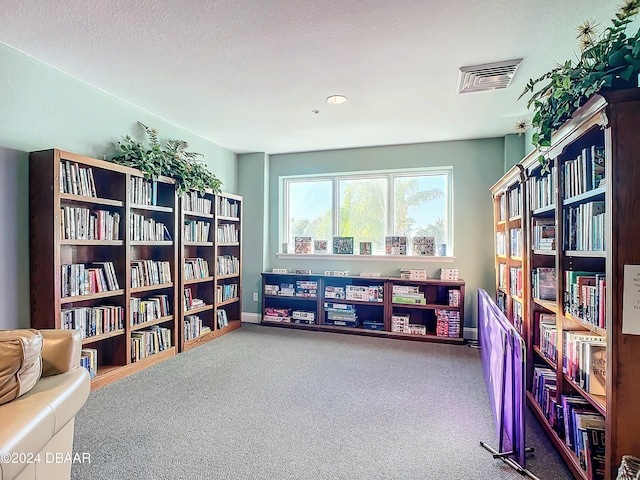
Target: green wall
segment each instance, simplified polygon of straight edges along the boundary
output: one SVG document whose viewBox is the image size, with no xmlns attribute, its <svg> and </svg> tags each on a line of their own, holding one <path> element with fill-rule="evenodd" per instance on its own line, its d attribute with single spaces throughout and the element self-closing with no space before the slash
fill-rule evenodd
<svg viewBox="0 0 640 480">
<path fill-rule="evenodd" d="M 97 158 L 114 153 L 114 142 L 129 134 L 135 134 L 138 120 L 159 130 L 161 138 L 180 138 L 190 143 L 190 150 L 203 153 L 206 165 L 224 182 L 223 190 L 233 193 L 237 193 L 237 157 L 234 153 L 189 132 L 163 119 L 61 72 L 0 42 L 0 226 L 0 303 L 4 312 L 0 317 L 0 329 L 28 327 L 30 323 L 29 303 L 28 222 L 28 152 L 42 149 L 57 148 Z"/>
<path fill-rule="evenodd" d="M 426 268 L 429 276 L 436 276 L 441 268 L 459 268 L 461 277 L 466 281 L 467 292 L 465 325 L 469 327 L 476 327 L 477 295 L 478 286 L 490 291 L 495 287 L 493 240 L 493 218 L 491 196 L 488 189 L 503 175 L 505 156 L 505 138 L 488 139 L 420 144 L 274 155 L 264 160 L 268 165 L 268 196 L 261 198 L 262 192 L 257 190 L 244 192 L 246 204 L 268 201 L 268 218 L 245 217 L 245 234 L 248 225 L 265 221 L 268 226 L 268 255 L 263 264 L 269 270 L 274 267 L 293 268 L 310 268 L 315 271 L 332 270 L 349 270 L 356 274 L 362 271 L 375 271 L 385 275 L 398 275 L 400 267 L 411 266 L 410 256 L 406 261 L 367 261 L 295 259 L 277 259 L 279 244 L 279 180 L 281 176 L 307 174 L 350 172 L 372 170 L 442 166 L 453 166 L 453 194 L 454 226 L 453 238 L 455 261 L 451 263 L 430 262 L 420 263 L 420 268 Z M 256 166 L 240 157 L 239 162 L 239 181 L 242 186 L 246 178 L 256 174 Z M 243 268 L 243 284 L 259 287 L 260 279 L 255 266 Z M 243 307 L 246 312 L 258 314 L 261 308 L 258 302 L 247 301 Z"/>
</svg>

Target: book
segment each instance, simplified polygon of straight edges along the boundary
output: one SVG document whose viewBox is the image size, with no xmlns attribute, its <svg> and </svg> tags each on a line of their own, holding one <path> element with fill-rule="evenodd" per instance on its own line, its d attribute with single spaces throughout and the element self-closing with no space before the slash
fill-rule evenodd
<svg viewBox="0 0 640 480">
<path fill-rule="evenodd" d="M 407 236 L 385 236 L 385 254 L 390 255 L 406 255 L 407 251 Z"/>
<path fill-rule="evenodd" d="M 422 236 L 412 237 L 412 254 L 420 256 L 435 256 L 435 237 Z"/>
<path fill-rule="evenodd" d="M 360 255 L 372 255 L 372 242 L 360 242 L 359 247 L 359 251 Z"/>
<path fill-rule="evenodd" d="M 295 237 L 294 241 L 295 247 L 294 254 L 312 254 L 312 241 L 311 237 Z"/>
<path fill-rule="evenodd" d="M 333 254 L 353 254 L 354 242 L 354 237 L 333 237 Z"/>
<path fill-rule="evenodd" d="M 314 240 L 314 248 L 313 252 L 316 254 L 327 254 L 328 252 L 328 241 L 326 240 Z"/>
<path fill-rule="evenodd" d="M 592 480 L 604 480 L 605 476 L 605 430 L 597 428 L 586 428 L 586 455 L 588 478 Z"/>
</svg>

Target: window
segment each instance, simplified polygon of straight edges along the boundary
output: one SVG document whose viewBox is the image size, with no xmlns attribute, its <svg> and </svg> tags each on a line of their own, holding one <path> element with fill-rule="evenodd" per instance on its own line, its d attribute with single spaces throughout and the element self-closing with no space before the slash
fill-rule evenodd
<svg viewBox="0 0 640 480">
<path fill-rule="evenodd" d="M 411 238 L 418 236 L 435 237 L 435 246 L 446 245 L 447 255 L 452 255 L 452 223 L 451 194 L 452 168 L 429 169 L 429 170 L 358 174 L 284 177 L 282 184 L 284 205 L 283 212 L 284 239 L 290 247 L 288 251 L 293 251 L 294 239 L 301 236 L 311 237 L 315 240 L 327 240 L 330 252 L 332 236 L 354 237 L 354 253 L 358 253 L 359 242 L 372 242 L 373 254 L 385 254 L 385 236 L 406 236 L 408 240 L 407 251 L 411 255 Z"/>
</svg>

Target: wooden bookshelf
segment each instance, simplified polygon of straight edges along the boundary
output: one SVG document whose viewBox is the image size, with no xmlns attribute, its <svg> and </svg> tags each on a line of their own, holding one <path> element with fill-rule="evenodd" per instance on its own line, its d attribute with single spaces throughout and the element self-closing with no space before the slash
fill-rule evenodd
<svg viewBox="0 0 640 480">
<path fill-rule="evenodd" d="M 180 261 L 185 273 L 181 281 L 180 290 L 184 295 L 180 327 L 180 350 L 185 351 L 212 340 L 241 326 L 241 241 L 241 197 L 225 193 L 214 194 L 211 190 L 202 193 L 193 191 L 183 195 L 180 201 L 181 246 L 180 251 Z M 232 247 L 228 247 L 218 236 L 218 227 L 232 223 L 237 234 L 237 240 Z M 235 297 L 222 300 L 216 292 L 231 284 L 235 285 Z M 186 309 L 186 303 L 190 293 L 191 298 L 201 299 L 205 304 Z M 222 307 L 227 313 L 227 326 L 218 317 L 218 311 Z M 222 210 L 226 212 L 232 209 L 235 216 L 224 217 L 218 214 Z M 220 257 L 226 256 L 230 261 L 230 265 L 220 265 Z M 194 266 L 194 259 L 199 259 L 199 267 Z M 187 270 L 191 271 L 187 277 Z"/>
<path fill-rule="evenodd" d="M 389 277 L 345 277 L 313 274 L 281 273 L 263 272 L 262 302 L 263 310 L 262 324 L 287 328 L 296 328 L 415 340 L 454 343 L 464 343 L 463 329 L 464 323 L 464 281 L 412 280 Z M 406 304 L 393 301 L 393 286 L 412 287 L 418 296 L 423 295 L 425 303 Z M 438 325 L 443 326 L 446 314 L 460 319 L 457 324 L 451 317 L 451 335 L 438 334 Z M 451 289 L 457 291 L 458 306 L 448 306 L 448 293 Z M 283 286 L 290 286 L 294 289 L 289 296 L 272 292 L 277 285 L 279 293 L 283 291 Z M 310 283 L 315 293 L 310 294 L 301 289 Z M 332 304 L 338 304 L 335 309 Z"/>
<path fill-rule="evenodd" d="M 133 214 L 139 214 L 150 222 L 164 224 L 169 235 L 176 237 L 176 208 L 175 185 L 171 179 L 161 178 L 154 183 L 153 205 L 141 205 L 133 199 L 134 185 L 141 186 L 145 181 L 141 171 L 55 149 L 30 153 L 30 253 L 31 325 L 35 328 L 77 328 L 83 330 L 83 347 L 97 352 L 97 372 L 92 381 L 92 388 L 97 388 L 176 354 L 177 322 L 174 314 L 177 280 L 176 246 L 174 241 L 157 240 L 139 241 L 134 235 Z M 170 311 L 154 317 L 151 311 L 146 312 L 148 323 L 143 327 L 134 326 L 133 299 L 164 295 Z M 131 263 L 136 260 L 166 263 L 166 279 L 160 284 L 149 276 L 152 272 L 148 271 L 144 286 L 132 288 Z M 147 352 L 153 354 L 135 362 L 132 353 L 134 329 L 151 339 L 159 340 Z"/>
<path fill-rule="evenodd" d="M 523 224 L 527 248 L 523 260 L 524 275 L 533 286 L 533 271 L 555 271 L 555 299 L 541 299 L 528 287 L 524 300 L 527 314 L 525 335 L 528 346 L 527 396 L 528 404 L 576 478 L 589 479 L 589 474 L 581 466 L 577 455 L 552 426 L 545 411 L 536 400 L 533 381 L 533 368 L 548 368 L 555 383 L 553 399 L 561 405 L 562 396 L 571 396 L 588 402 L 594 412 L 604 416 L 606 442 L 605 463 L 605 479 L 615 479 L 623 455 L 640 456 L 640 416 L 637 411 L 640 404 L 640 335 L 622 334 L 625 265 L 640 265 L 640 224 L 637 220 L 637 208 L 640 203 L 640 137 L 636 134 L 640 119 L 640 92 L 636 89 L 596 95 L 575 113 L 571 119 L 554 133 L 552 144 L 545 154 L 549 162 L 549 174 L 542 170 L 534 151 L 519 163 L 525 175 Z M 582 335 L 606 346 L 605 395 L 589 393 L 583 384 L 563 370 L 563 359 L 568 355 L 576 358 L 582 371 L 592 371 L 579 355 L 580 350 L 565 342 L 568 334 Z M 555 315 L 554 335 L 558 361 L 554 363 L 545 357 L 540 345 L 539 318 L 542 314 Z M 537 244 L 539 237 L 552 224 L 555 229 L 555 246 Z M 502 219 L 496 218 L 496 229 L 501 228 Z M 496 256 L 496 270 L 501 259 Z M 504 178 L 501 183 L 510 183 L 510 179 Z"/>
</svg>

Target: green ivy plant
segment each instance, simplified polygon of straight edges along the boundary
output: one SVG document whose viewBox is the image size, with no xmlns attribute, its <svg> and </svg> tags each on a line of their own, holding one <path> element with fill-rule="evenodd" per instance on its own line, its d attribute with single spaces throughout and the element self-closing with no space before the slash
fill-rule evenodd
<svg viewBox="0 0 640 480">
<path fill-rule="evenodd" d="M 599 34 L 594 22 L 586 21 L 579 26 L 577 38 L 580 42 L 581 53 L 576 62 L 569 60 L 536 79 L 530 80 L 519 98 L 531 93 L 527 105 L 527 109 L 533 109 L 534 115 L 530 125 L 534 128 L 532 143 L 539 154 L 538 160 L 548 172 L 548 163 L 544 153 L 551 144 L 552 133 L 571 117 L 575 110 L 581 106 L 592 96 L 604 87 L 617 88 L 624 88 L 632 85 L 637 87 L 637 79 L 640 72 L 640 28 L 634 35 L 628 36 L 626 30 L 637 14 L 640 7 L 640 0 L 627 0 L 616 12 L 611 25 Z"/>
<path fill-rule="evenodd" d="M 178 193 L 180 195 L 190 190 L 196 190 L 203 194 L 208 187 L 215 193 L 219 193 L 222 183 L 213 173 L 209 172 L 205 165 L 197 160 L 203 154 L 187 151 L 189 144 L 182 140 L 166 140 L 163 145 L 159 138 L 157 130 L 138 122 L 139 126 L 145 131 L 148 139 L 148 147 L 134 140 L 131 135 L 126 135 L 123 140 L 117 142 L 119 154 L 110 159 L 114 163 L 139 169 L 147 179 L 156 178 L 161 175 L 173 178 L 176 182 Z"/>
</svg>

